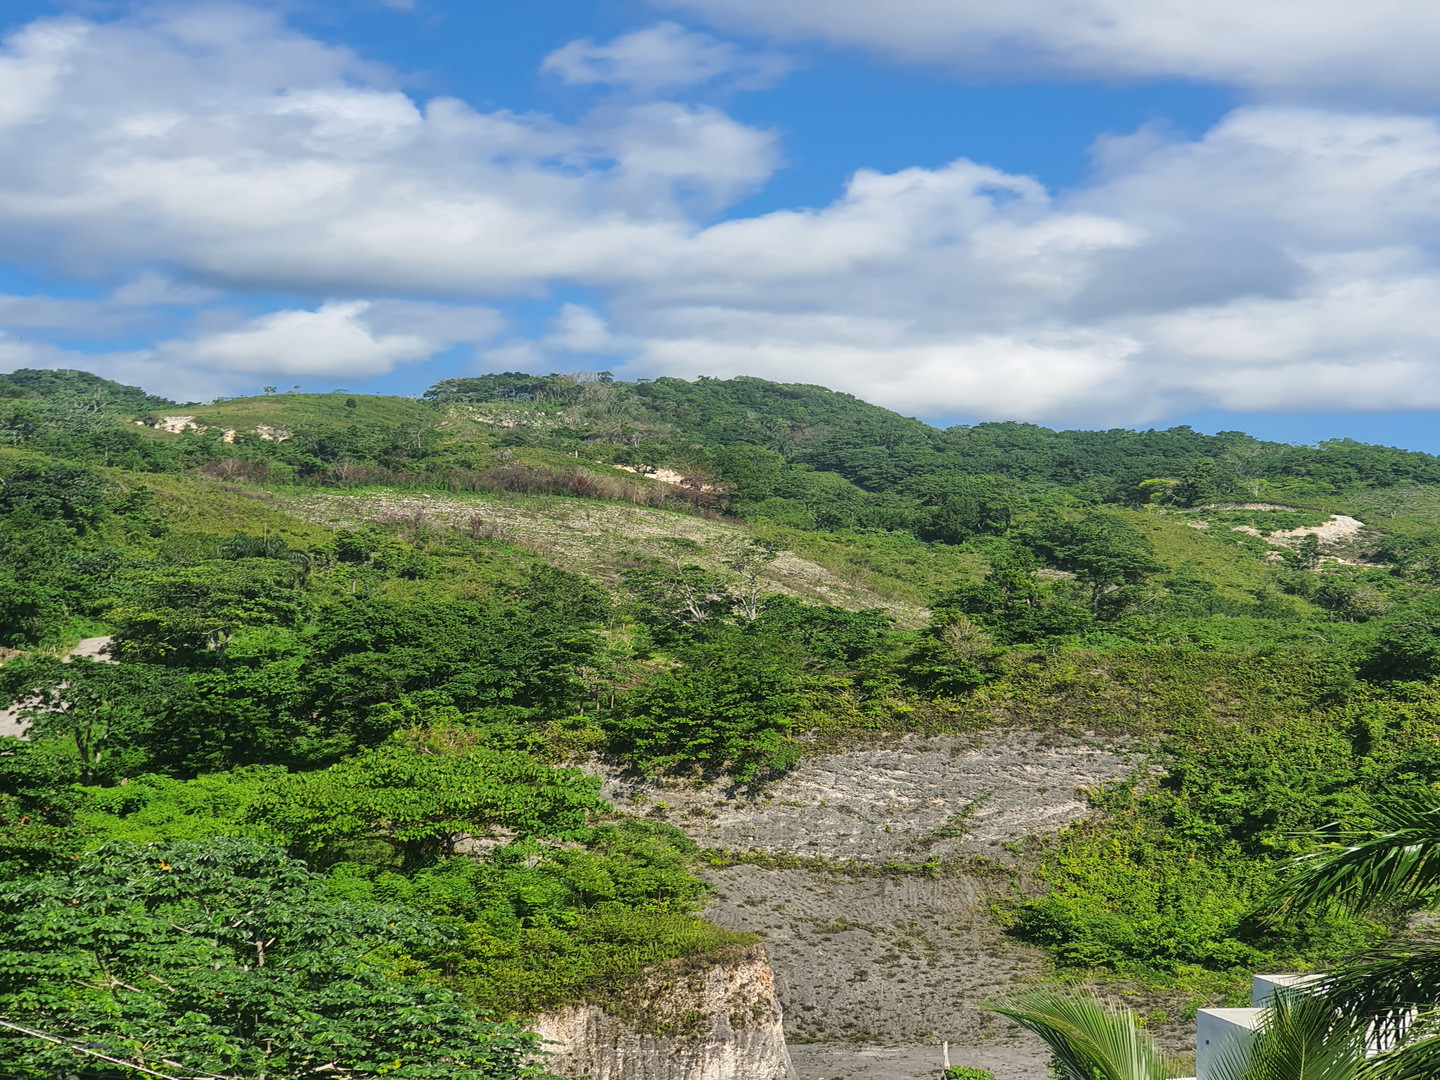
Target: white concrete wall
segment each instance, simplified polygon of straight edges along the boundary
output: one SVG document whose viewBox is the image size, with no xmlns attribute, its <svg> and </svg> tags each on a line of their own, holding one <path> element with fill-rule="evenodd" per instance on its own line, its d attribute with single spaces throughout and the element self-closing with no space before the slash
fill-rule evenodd
<svg viewBox="0 0 1440 1080">
<path fill-rule="evenodd" d="M 1208 1080 L 1216 1062 L 1233 1047 L 1252 1043 L 1264 1010 L 1255 1008 L 1199 1009 L 1197 1016 L 1196 1080 Z"/>
<path fill-rule="evenodd" d="M 1289 974 L 1258 974 L 1252 976 L 1252 1007 L 1263 1008 L 1277 992 L 1283 991 L 1302 992 L 1322 979 L 1324 975 L 1311 973 L 1303 975 Z"/>
</svg>

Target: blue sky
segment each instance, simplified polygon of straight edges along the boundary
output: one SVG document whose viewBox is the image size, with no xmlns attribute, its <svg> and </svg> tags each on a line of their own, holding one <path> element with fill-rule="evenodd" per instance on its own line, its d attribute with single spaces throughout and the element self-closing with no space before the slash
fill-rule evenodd
<svg viewBox="0 0 1440 1080">
<path fill-rule="evenodd" d="M 80 366 L 183 399 L 251 392 L 266 384 L 412 393 L 445 376 L 497 369 L 611 369 L 626 377 L 748 374 L 829 385 L 937 423 L 1014 418 L 1067 426 L 1197 426 L 1300 441 L 1346 436 L 1440 452 L 1440 80 L 1431 73 L 1440 15 L 1402 1 L 1276 0 L 1259 13 L 1238 0 L 1166 5 L 1138 0 L 1032 0 L 1003 7 L 970 0 L 534 0 L 530 2 L 60 3 L 10 0 L 0 28 L 0 366 Z"/>
</svg>

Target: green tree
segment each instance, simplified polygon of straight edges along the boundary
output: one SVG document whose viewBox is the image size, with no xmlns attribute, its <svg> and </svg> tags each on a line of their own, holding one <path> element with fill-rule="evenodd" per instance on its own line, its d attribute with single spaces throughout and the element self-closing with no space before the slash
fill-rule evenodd
<svg viewBox="0 0 1440 1080">
<path fill-rule="evenodd" d="M 1088 588 L 1091 613 L 1100 613 L 1103 604 L 1116 614 L 1127 598 L 1122 590 L 1135 587 L 1164 568 L 1154 559 L 1151 544 L 1141 533 L 1127 522 L 1109 514 L 1093 512 L 1074 522 L 1055 519 L 1042 525 L 1035 538 L 1035 545 L 1055 567 L 1072 573 Z"/>
<path fill-rule="evenodd" d="M 645 768 L 699 767 L 706 770 L 731 769 L 744 780 L 763 768 L 782 768 L 794 759 L 795 753 L 787 738 L 794 714 L 801 703 L 799 676 L 793 660 L 773 637 L 733 630 L 712 640 L 691 645 L 680 653 L 681 666 L 656 673 L 623 704 L 620 715 L 611 722 L 614 748 Z"/>
<path fill-rule="evenodd" d="M 73 741 L 84 784 L 95 784 L 102 774 L 113 775 L 118 767 L 109 761 L 112 755 L 121 754 L 120 770 L 143 766 L 145 737 L 156 719 L 189 694 L 188 684 L 175 673 L 152 665 L 107 663 L 78 657 L 71 662 L 31 661 L 14 666 L 5 679 L 11 699 L 21 701 L 21 713 L 31 721 L 31 738 L 63 737 Z M 123 752 L 133 751 L 127 761 Z"/>
<path fill-rule="evenodd" d="M 1440 674 L 1440 620 L 1432 617 L 1405 620 L 1384 627 L 1374 645 L 1368 652 L 1360 667 L 1362 677 L 1376 681 L 1428 681 Z"/>
<path fill-rule="evenodd" d="M 127 597 L 109 615 L 116 625 L 116 648 L 121 659 L 181 665 L 202 665 L 220 660 L 232 635 L 242 628 L 270 626 L 297 627 L 314 612 L 309 597 L 297 585 L 291 566 L 268 558 L 247 558 L 141 572 L 131 576 Z"/>
<path fill-rule="evenodd" d="M 1387 536 L 1381 539 L 1377 546 L 1379 556 L 1392 564 L 1401 575 L 1411 580 L 1431 584 L 1440 583 L 1440 533 L 1432 529 L 1418 533 Z"/>
<path fill-rule="evenodd" d="M 1324 575 L 1322 580 L 1316 585 L 1311 597 L 1314 603 L 1328 611 L 1337 619 L 1349 622 L 1364 622 L 1388 611 L 1388 605 L 1379 591 L 1372 585 L 1356 583 L 1334 575 Z"/>
<path fill-rule="evenodd" d="M 729 587 L 734 613 L 741 619 L 752 622 L 759 618 L 764 607 L 763 598 L 767 590 L 767 584 L 762 576 L 765 569 L 779 557 L 781 550 L 778 546 L 762 540 L 751 540 L 729 556 L 725 561 L 725 565 L 736 574 L 736 579 Z"/>
<path fill-rule="evenodd" d="M 0 482 L 0 515 L 20 513 L 30 514 L 41 520 L 63 522 L 82 533 L 94 526 L 104 512 L 105 482 L 96 472 L 83 467 L 62 463 L 47 464 L 27 463 L 14 470 Z"/>
<path fill-rule="evenodd" d="M 695 564 L 679 565 L 678 560 L 674 566 L 655 565 L 626 569 L 623 576 L 628 592 L 636 599 L 639 619 L 651 626 L 665 640 L 713 622 L 728 614 L 736 602 L 730 592 L 731 582 L 727 576 Z"/>
<path fill-rule="evenodd" d="M 78 775 L 74 759 L 56 743 L 5 738 L 0 740 L 0 879 L 41 871 L 69 861 L 83 849 L 85 838 L 81 830 L 74 827 L 74 813 L 80 800 L 73 787 Z"/>
<path fill-rule="evenodd" d="M 1258 1036 L 1248 1045 L 1238 1040 L 1225 1049 L 1211 1067 L 1209 1075 L 1214 1080 L 1356 1080 L 1365 1074 L 1367 1033 L 1324 997 L 1311 994 L 1280 993 L 1269 1001 L 1261 1018 Z"/>
<path fill-rule="evenodd" d="M 905 491 L 918 497 L 927 509 L 917 528 L 920 538 L 950 544 L 960 544 L 975 536 L 987 534 L 1002 535 L 1008 532 L 1019 503 L 1012 483 L 1003 477 L 968 476 L 954 473 L 944 473 L 923 477 L 903 487 Z"/>
<path fill-rule="evenodd" d="M 377 707 L 406 695 L 425 694 L 428 701 L 470 712 L 485 709 L 508 709 L 548 716 L 560 715 L 581 699 L 584 691 L 576 670 L 588 661 L 597 647 L 597 639 L 588 629 L 590 621 L 558 606 L 547 610 L 542 603 L 487 606 L 466 602 L 402 603 L 390 599 L 353 597 L 322 609 L 305 678 L 315 687 L 315 709 L 352 727 L 364 740 L 385 736 L 390 730 L 370 731 L 367 719 Z"/>
<path fill-rule="evenodd" d="M 327 897 L 323 879 L 274 848 L 253 840 L 219 838 L 166 845 L 110 844 L 57 870 L 6 883 L 0 890 L 0 1016 L 63 1041 L 60 1045 L 8 1029 L 0 1033 L 0 1072 L 25 1080 L 44 1080 L 87 1062 L 71 1046 L 154 1071 L 320 1080 L 329 1077 L 495 1080 L 526 1075 L 521 1056 L 534 1047 L 534 1038 L 514 1027 L 484 1023 L 457 994 L 431 986 L 393 981 L 385 972 L 386 955 L 436 941 L 439 929 L 404 907 L 348 903 Z"/>
<path fill-rule="evenodd" d="M 572 769 L 552 768 L 521 752 L 488 750 L 469 732 L 432 728 L 401 731 L 384 744 L 324 770 L 293 775 L 257 799 L 250 808 L 250 819 L 264 823 L 286 838 L 296 852 L 325 861 L 344 846 L 378 840 L 393 846 L 408 870 L 453 854 L 461 837 L 505 830 L 520 837 L 570 838 L 583 833 L 590 814 L 609 809 L 598 795 L 601 781 Z"/>
<path fill-rule="evenodd" d="M 156 715 L 145 738 L 154 767 L 189 776 L 252 764 L 284 764 L 300 768 L 331 760 L 351 747 L 347 731 L 339 730 L 313 709 L 313 690 L 306 672 L 307 648 L 302 634 L 274 626 L 238 629 L 228 641 L 223 661 L 189 675 L 190 694 L 176 698 L 170 708 Z"/>
<path fill-rule="evenodd" d="M 1045 989 L 1016 995 L 995 1010 L 1040 1036 L 1051 1051 L 1053 1072 L 1063 1080 L 1161 1080 L 1180 1074 L 1180 1063 L 1166 1058 L 1131 1010 L 1110 1006 L 1088 992 Z M 1253 1042 L 1233 1044 L 1211 1068 L 1211 1080 L 1357 1080 L 1366 1061 L 1364 1034 L 1322 997 L 1280 995 L 1267 1006 Z"/>
<path fill-rule="evenodd" d="M 1040 582 L 1035 573 L 1039 565 L 1029 551 L 1017 546 L 996 547 L 989 553 L 991 566 L 982 581 L 967 583 L 942 596 L 935 604 L 934 624 L 940 629 L 961 616 L 979 623 L 1003 644 L 1038 644 L 1069 635 L 1084 633 L 1093 622 L 1093 614 L 1074 594 L 1074 586 Z"/>
<path fill-rule="evenodd" d="M 781 643 L 780 648 L 799 646 L 813 665 L 821 667 L 842 668 L 856 663 L 879 648 L 893 628 L 894 620 L 881 609 L 855 610 L 838 607 L 807 604 L 786 595 L 775 593 L 765 597 L 754 627 L 758 633 L 770 636 Z"/>
<path fill-rule="evenodd" d="M 1193 464 L 1185 472 L 1173 490 L 1173 500 L 1183 507 L 1195 507 L 1215 502 L 1224 494 L 1226 485 L 1214 461 L 1202 458 Z"/>
<path fill-rule="evenodd" d="M 1057 990 L 1037 990 L 1014 996 L 995 1010 L 1041 1037 L 1051 1051 L 1054 1070 L 1062 1080 L 1163 1080 L 1171 1072 L 1153 1037 L 1138 1024 L 1132 1011 L 1110 1007 L 1089 993 Z"/>
</svg>

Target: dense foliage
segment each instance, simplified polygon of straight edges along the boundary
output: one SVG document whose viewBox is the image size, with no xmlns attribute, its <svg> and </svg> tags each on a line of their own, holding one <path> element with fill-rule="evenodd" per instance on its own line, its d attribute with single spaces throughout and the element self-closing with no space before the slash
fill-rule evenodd
<svg viewBox="0 0 1440 1080">
<path fill-rule="evenodd" d="M 1364 819 L 1377 796 L 1440 786 L 1440 458 L 1343 441 L 1302 448 L 1189 430 L 1082 432 L 1001 423 L 940 430 L 826 389 L 745 379 L 688 382 L 506 373 L 440 382 L 420 400 L 293 394 L 182 406 L 78 372 L 13 372 L 0 392 L 0 697 L 19 706 L 28 738 L 0 738 L 0 893 L 8 938 L 0 1014 L 137 1064 L 169 1057 L 197 1070 L 301 1076 L 331 1063 L 302 1050 L 328 1024 L 352 1074 L 511 1076 L 524 1042 L 502 1022 L 610 992 L 652 963 L 724 950 L 746 941 L 704 921 L 694 845 L 669 825 L 615 815 L 595 779 L 564 764 L 600 753 L 616 768 L 761 787 L 815 744 L 1015 722 L 1062 730 L 1122 729 L 1154 767 L 1091 796 L 1099 814 L 1029 849 L 1039 887 L 1006 898 L 1014 933 L 1048 947 L 1058 963 L 1161 978 L 1279 963 L 1326 963 L 1387 935 L 1403 911 L 1355 912 L 1276 925 L 1262 914 L 1282 865 L 1332 821 Z M 587 559 L 591 521 L 630 503 L 672 509 L 673 535 L 655 536 L 654 518 L 603 560 Z M 204 937 L 186 919 L 225 917 L 242 887 L 269 891 L 274 917 L 311 923 L 279 932 L 239 917 L 234 934 Z M 0 1058 L 6 1075 L 43 1076 L 72 1051 L 6 1035 Z M 521 537 L 505 521 L 579 498 L 585 515 Z M 276 1011 L 318 994 L 299 1026 L 272 1033 Z M 347 974 L 343 987 L 315 989 L 318 958 Z M 354 494 L 338 526 L 313 501 Z M 104 654 L 67 656 L 78 639 L 104 637 Z M 1332 514 L 1359 515 L 1363 532 L 1334 533 Z M 91 947 L 123 922 L 130 943 Z M 260 939 L 274 964 L 242 960 Z M 233 994 L 229 1013 L 195 1003 Z M 85 967 L 63 986 L 54 964 Z"/>
<path fill-rule="evenodd" d="M 441 941 L 443 931 L 404 906 L 356 903 L 329 897 L 323 879 L 271 846 L 250 840 L 220 838 L 163 845 L 107 844 L 64 868 L 7 882 L 0 892 L 0 1013 L 65 1041 L 59 1045 L 6 1029 L 0 1042 L 7 1075 L 44 1077 L 75 1064 L 74 1044 L 152 1069 L 180 1059 L 191 1070 L 244 1075 L 463 1078 L 515 1076 L 533 1039 L 516 1027 L 483 1023 L 460 995 L 419 982 L 401 982 L 387 975 L 385 955 Z"/>
</svg>

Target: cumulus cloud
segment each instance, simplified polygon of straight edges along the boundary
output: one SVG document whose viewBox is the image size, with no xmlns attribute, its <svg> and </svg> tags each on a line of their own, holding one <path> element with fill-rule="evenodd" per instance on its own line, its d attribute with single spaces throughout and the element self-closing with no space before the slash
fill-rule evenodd
<svg viewBox="0 0 1440 1080">
<path fill-rule="evenodd" d="M 0 323 L 42 329 L 131 306 L 144 312 L 186 303 L 215 313 L 191 332 L 144 351 L 99 359 L 109 370 L 212 372 L 217 392 L 256 373 L 364 376 L 473 343 L 489 366 L 558 369 L 594 356 L 638 374 L 750 374 L 831 385 L 910 412 L 1092 423 L 1139 423 L 1203 407 L 1254 409 L 1440 408 L 1440 127 L 1432 116 L 1259 104 L 1238 109 L 1197 140 L 1149 129 L 1101 142 L 1094 178 L 1070 192 L 962 159 L 941 167 L 857 172 L 832 204 L 718 221 L 716 212 L 762 184 L 777 164 L 775 137 L 710 108 L 619 97 L 572 124 L 399 93 L 389 75 L 249 9 L 196 6 L 100 24 L 73 18 L 31 23 L 0 51 L 0 84 L 19 89 L 0 108 L 0 245 L 58 270 L 105 272 L 128 282 L 88 309 L 35 297 L 0 301 Z M 555 285 L 588 289 L 593 304 L 564 306 L 536 340 L 508 339 L 485 297 L 540 295 Z M 232 293 L 312 296 L 259 318 L 221 323 Z"/>
<path fill-rule="evenodd" d="M 222 295 L 215 290 L 191 284 L 178 283 L 153 271 L 145 271 L 116 287 L 107 295 L 95 298 L 0 294 L 0 329 L 46 329 L 64 331 L 75 337 L 107 335 L 140 328 L 155 321 L 155 309 L 204 303 Z"/>
<path fill-rule="evenodd" d="M 591 39 L 574 40 L 545 57 L 541 70 L 571 85 L 609 85 L 650 93 L 693 86 L 721 79 L 736 87 L 752 89 L 767 85 L 784 73 L 787 63 L 775 53 L 744 52 L 732 44 L 666 21 L 598 44 Z"/>
<path fill-rule="evenodd" d="M 1378 0 L 1360 5 L 1347 0 L 1205 0 L 1011 0 L 1006 4 L 981 0 L 826 0 L 652 0 L 657 6 L 699 14 L 720 25 L 795 40 L 813 40 L 878 52 L 900 60 L 939 63 L 970 77 L 997 76 L 1011 78 L 1041 74 L 1093 77 L 1184 77 L 1237 85 L 1265 92 L 1370 91 L 1432 101 L 1440 96 L 1431 61 L 1440 45 L 1440 9 L 1406 0 Z"/>
<path fill-rule="evenodd" d="M 773 135 L 737 122 L 715 109 L 659 102 L 601 109 L 573 126 L 502 111 L 483 113 L 449 97 L 417 104 L 345 53 L 287 30 L 272 14 L 241 8 L 197 5 L 169 14 L 98 24 L 76 19 L 41 20 L 13 35 L 0 53 L 0 84 L 18 89 L 0 115 L 0 243 L 16 256 L 52 260 L 79 273 L 160 260 L 226 287 L 335 295 L 428 290 L 469 294 L 541 288 L 553 278 L 638 273 L 664 259 L 688 229 L 689 214 L 711 212 L 763 184 L 777 163 Z"/>
<path fill-rule="evenodd" d="M 225 321 L 231 325 L 200 330 L 188 337 L 162 341 L 152 348 L 119 352 L 79 352 L 24 338 L 15 328 L 49 328 L 82 324 L 94 333 L 127 329 L 141 314 L 116 304 L 113 297 L 99 301 L 0 296 L 0 329 L 0 357 L 0 369 L 78 367 L 124 381 L 143 380 L 145 386 L 169 396 L 210 396 L 248 384 L 251 374 L 364 378 L 384 374 L 403 364 L 425 360 L 456 345 L 484 343 L 501 331 L 505 320 L 492 308 L 399 300 L 329 301 L 312 310 L 283 310 L 240 321 L 223 311 L 210 311 L 208 322 Z"/>
<path fill-rule="evenodd" d="M 41 369 L 76 369 L 89 371 L 125 384 L 142 386 L 153 392 L 179 401 L 207 399 L 216 395 L 239 390 L 249 381 L 209 370 L 184 368 L 158 358 L 153 350 L 122 350 L 93 352 L 60 348 L 46 342 L 0 330 L 0 373 L 22 368 Z"/>
<path fill-rule="evenodd" d="M 162 343 L 158 354 L 184 366 L 246 372 L 269 372 L 291 375 L 370 377 L 392 371 L 397 365 L 427 359 L 458 341 L 487 338 L 500 328 L 502 319 L 490 309 L 452 308 L 415 302 L 372 302 L 359 300 L 326 302 L 316 310 L 288 310 L 269 313 L 233 329 L 204 334 L 191 340 Z"/>
<path fill-rule="evenodd" d="M 1433 119 L 1257 106 L 1235 112 L 1199 141 L 1164 142 L 1148 132 L 1108 144 L 1103 178 L 1061 198 L 1028 181 L 960 161 L 943 169 L 857 175 L 843 199 L 819 211 L 784 213 L 712 227 L 696 236 L 696 273 L 622 309 L 621 330 L 636 337 L 647 365 L 668 371 L 771 372 L 833 384 L 906 410 L 1094 422 L 1141 422 L 1208 405 L 1239 409 L 1440 408 L 1440 264 L 1440 128 Z"/>
</svg>

